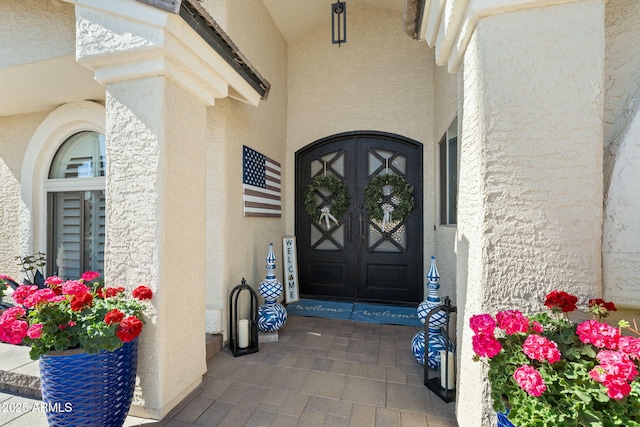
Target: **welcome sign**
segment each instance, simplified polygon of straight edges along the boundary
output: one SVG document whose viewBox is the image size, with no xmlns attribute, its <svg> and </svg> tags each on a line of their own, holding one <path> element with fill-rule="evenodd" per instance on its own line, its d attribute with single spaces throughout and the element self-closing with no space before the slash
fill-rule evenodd
<svg viewBox="0 0 640 427">
<path fill-rule="evenodd" d="M 298 281 L 297 272 L 297 265 L 296 244 L 295 237 L 285 237 L 283 240 L 283 247 L 284 269 L 285 283 L 284 287 L 285 299 L 286 304 L 298 301 L 299 299 Z"/>
</svg>

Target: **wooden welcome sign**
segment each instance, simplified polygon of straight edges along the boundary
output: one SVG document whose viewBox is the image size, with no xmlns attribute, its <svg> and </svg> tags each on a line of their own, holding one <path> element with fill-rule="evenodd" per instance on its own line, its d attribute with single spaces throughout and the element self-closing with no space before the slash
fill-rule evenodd
<svg viewBox="0 0 640 427">
<path fill-rule="evenodd" d="M 284 276 L 284 283 L 285 303 L 288 304 L 299 300 L 299 292 L 298 285 L 297 266 L 296 243 L 295 237 L 284 237 L 283 240 Z"/>
</svg>

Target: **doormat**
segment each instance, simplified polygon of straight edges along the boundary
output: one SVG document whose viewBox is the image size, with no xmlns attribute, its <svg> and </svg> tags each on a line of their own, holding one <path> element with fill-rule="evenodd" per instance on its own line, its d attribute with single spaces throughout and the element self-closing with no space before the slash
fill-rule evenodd
<svg viewBox="0 0 640 427">
<path fill-rule="evenodd" d="M 291 303 L 286 306 L 287 313 L 291 315 L 295 315 L 313 317 L 318 317 L 345 320 L 349 320 L 353 310 L 353 303 L 327 301 L 319 300 L 303 300 Z"/>
<path fill-rule="evenodd" d="M 416 308 L 408 307 L 391 306 L 378 304 L 370 304 L 339 302 L 316 300 L 306 300 L 302 300 L 288 304 L 286 308 L 288 314 L 301 316 L 314 317 L 330 318 L 334 319 L 383 324 L 395 324 L 408 326 L 423 327 L 418 318 Z"/>
<path fill-rule="evenodd" d="M 367 304 L 355 303 L 351 318 L 352 321 L 386 324 L 394 324 L 420 327 L 423 325 L 418 318 L 416 308 L 408 307 L 391 306 L 376 304 Z"/>
</svg>

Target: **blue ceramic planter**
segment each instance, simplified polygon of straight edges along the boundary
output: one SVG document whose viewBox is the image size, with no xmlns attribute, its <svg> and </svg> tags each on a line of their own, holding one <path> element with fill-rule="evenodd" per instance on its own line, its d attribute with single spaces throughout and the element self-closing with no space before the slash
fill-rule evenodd
<svg viewBox="0 0 640 427">
<path fill-rule="evenodd" d="M 515 427 L 510 421 L 507 417 L 508 413 L 508 411 L 505 413 L 498 412 L 497 415 L 497 427 Z"/>
<path fill-rule="evenodd" d="M 39 360 L 41 379 L 42 398 L 49 427 L 121 427 L 126 419 L 131 403 L 135 384 L 137 365 L 137 339 L 112 352 L 102 351 L 96 354 L 89 354 L 82 352 L 62 352 L 56 355 L 50 354 L 41 356 Z"/>
</svg>

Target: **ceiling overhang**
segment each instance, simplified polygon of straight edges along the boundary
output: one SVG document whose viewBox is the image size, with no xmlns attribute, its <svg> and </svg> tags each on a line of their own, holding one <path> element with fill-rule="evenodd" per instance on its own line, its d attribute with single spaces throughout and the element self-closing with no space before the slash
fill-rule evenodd
<svg viewBox="0 0 640 427">
<path fill-rule="evenodd" d="M 195 0 L 136 0 L 141 2 L 180 16 L 186 23 L 252 87 L 264 101 L 267 97 L 270 87 L 269 82 L 261 76 L 240 51 L 230 38 L 203 7 Z"/>
</svg>

